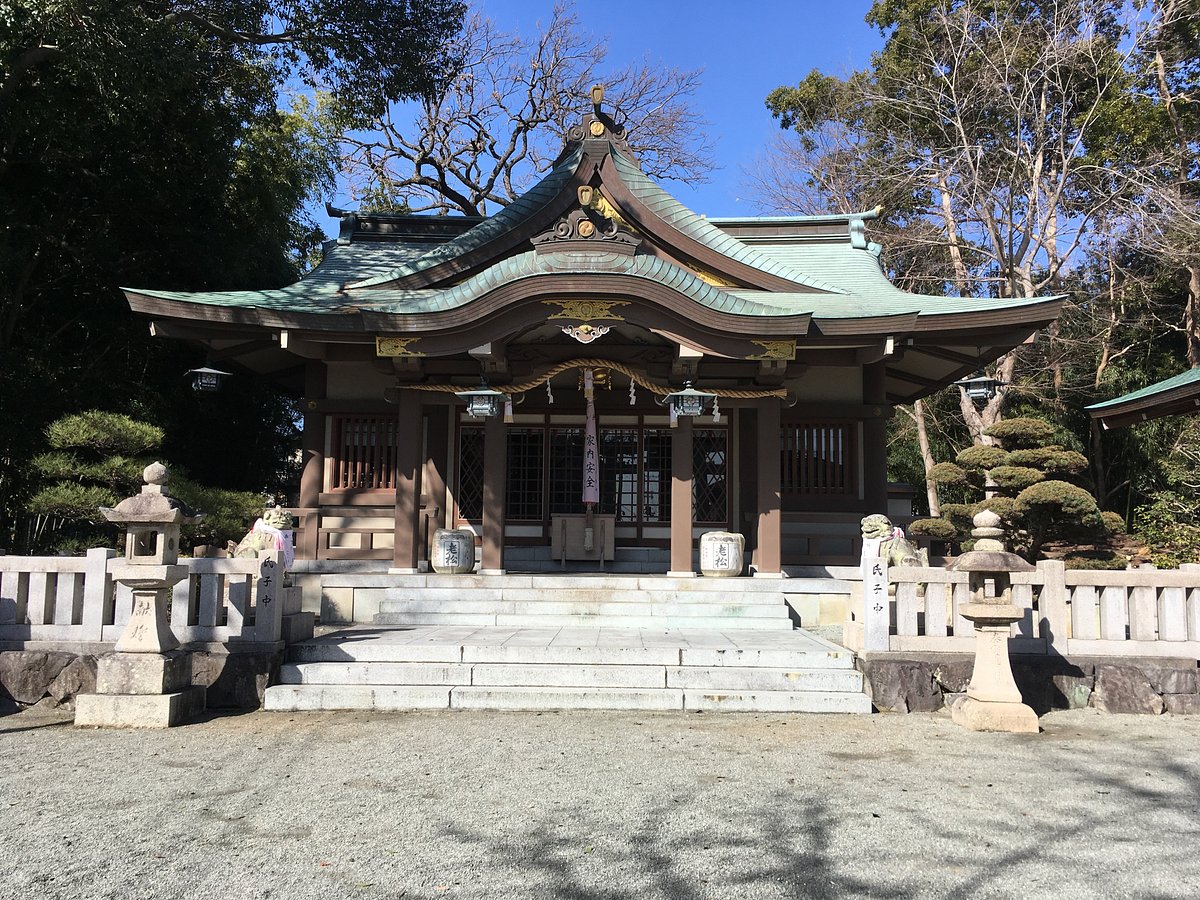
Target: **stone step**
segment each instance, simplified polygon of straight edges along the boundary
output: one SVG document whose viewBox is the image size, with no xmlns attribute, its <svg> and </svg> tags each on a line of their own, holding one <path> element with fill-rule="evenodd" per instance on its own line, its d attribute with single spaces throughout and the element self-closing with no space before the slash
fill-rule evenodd
<svg viewBox="0 0 1200 900">
<path fill-rule="evenodd" d="M 498 664 L 480 663 L 472 666 L 472 685 L 500 687 L 573 687 L 636 688 L 666 688 L 666 667 L 651 665 L 537 664 Z"/>
<path fill-rule="evenodd" d="M 750 667 L 667 667 L 666 672 L 666 687 L 703 691 L 760 692 L 863 692 L 863 675 L 854 669 L 803 668 L 797 669 Z"/>
<path fill-rule="evenodd" d="M 785 608 L 785 595 L 778 593 L 700 591 L 666 592 L 634 589 L 612 590 L 598 590 L 574 588 L 443 588 L 400 587 L 383 589 L 369 588 L 358 589 L 359 595 L 377 600 L 382 608 L 387 602 L 422 601 L 450 603 L 471 601 L 542 603 L 547 602 L 610 603 L 638 603 L 651 604 L 676 603 L 728 605 L 769 605 Z"/>
<path fill-rule="evenodd" d="M 390 686 L 368 685 L 323 685 L 305 684 L 301 685 L 281 684 L 268 687 L 265 691 L 263 709 L 269 711 L 335 710 L 384 710 L 447 709 L 450 705 L 451 686 L 410 685 Z"/>
<path fill-rule="evenodd" d="M 385 572 L 365 573 L 335 573 L 323 575 L 320 580 L 323 587 L 351 587 L 357 589 L 399 589 L 406 588 L 443 589 L 461 591 L 518 589 L 620 591 L 754 593 L 776 596 L 782 592 L 785 579 L 741 577 L 733 578 L 671 578 L 663 575 L 582 573 L 578 574 L 515 574 L 491 575 L 469 574 L 456 575 L 429 573 L 413 574 L 389 574 Z"/>
<path fill-rule="evenodd" d="M 652 629 L 725 629 L 792 630 L 789 617 L 742 616 L 620 615 L 601 616 L 578 614 L 456 613 L 434 612 L 411 613 L 395 612 L 378 614 L 373 617 L 373 624 L 382 626 L 433 625 L 492 626 L 515 628 L 570 627 L 586 627 Z"/>
<path fill-rule="evenodd" d="M 504 599 L 498 600 L 478 599 L 472 596 L 452 600 L 436 599 L 420 596 L 410 599 L 386 599 L 379 604 L 379 614 L 404 613 L 436 613 L 617 616 L 626 615 L 649 616 L 724 616 L 774 618 L 789 618 L 786 604 L 777 601 L 769 603 L 732 603 L 702 602 L 692 603 L 690 594 L 686 603 L 628 599 L 610 600 L 603 595 L 591 600 L 574 599 L 574 592 L 563 592 L 562 599 Z"/>
<path fill-rule="evenodd" d="M 280 667 L 279 678 L 282 684 L 365 685 L 445 685 L 449 686 L 470 684 L 472 680 L 472 666 L 458 663 L 402 662 L 307 662 L 303 663 L 285 663 Z"/>
<path fill-rule="evenodd" d="M 597 645 L 595 641 L 576 644 L 561 642 L 548 647 L 544 636 L 538 644 L 505 643 L 465 644 L 438 642 L 386 643 L 366 641 L 313 641 L 288 648 L 289 663 L 442 663 L 531 665 L 652 666 L 688 667 L 695 669 L 732 668 L 803 670 L 854 670 L 853 654 L 832 644 L 814 649 L 769 648 L 750 650 L 715 647 L 681 647 L 674 640 L 653 646 L 648 636 L 640 638 L 644 645 Z M 764 638 L 774 638 L 779 632 L 764 633 Z M 511 639 L 518 642 L 522 635 Z"/>
<path fill-rule="evenodd" d="M 323 663 L 286 663 L 280 668 L 280 681 L 285 684 L 364 685 L 446 685 L 450 686 L 675 688 L 688 690 L 744 692 L 778 691 L 863 692 L 862 673 L 848 669 L 775 669 L 744 667 L 707 668 L 641 664 L 526 664 L 478 663 L 474 664 L 327 662 Z"/>
<path fill-rule="evenodd" d="M 500 710 L 571 710 L 594 709 L 630 710 L 683 710 L 683 691 L 663 688 L 647 689 L 608 687 L 561 687 L 469 686 L 455 688 L 451 693 L 450 708 Z"/>
<path fill-rule="evenodd" d="M 740 691 L 722 692 L 685 690 L 683 704 L 685 710 L 744 712 L 848 713 L 869 714 L 872 710 L 872 703 L 864 693 L 791 692 L 785 691 Z"/>
<path fill-rule="evenodd" d="M 821 692 L 711 692 L 661 688 L 492 686 L 356 685 L 302 685 L 273 685 L 266 690 L 263 709 L 271 711 L 334 710 L 488 709 L 501 710 L 574 710 L 585 709 L 696 710 L 758 712 L 870 713 L 871 703 L 864 694 Z"/>
</svg>

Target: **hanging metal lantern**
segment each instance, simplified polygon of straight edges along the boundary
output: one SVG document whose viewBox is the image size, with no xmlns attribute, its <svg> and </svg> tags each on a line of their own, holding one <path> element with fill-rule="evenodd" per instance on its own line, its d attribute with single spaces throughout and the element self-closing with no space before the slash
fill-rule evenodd
<svg viewBox="0 0 1200 900">
<path fill-rule="evenodd" d="M 663 403 L 669 404 L 675 417 L 684 416 L 694 417 L 703 415 L 712 400 L 716 400 L 717 394 L 695 390 L 692 381 L 688 380 L 682 390 L 670 393 L 664 399 Z"/>
<path fill-rule="evenodd" d="M 198 392 L 219 392 L 222 388 L 225 380 L 231 373 L 209 367 L 204 367 L 190 370 L 186 374 L 192 377 L 192 389 Z"/>
<path fill-rule="evenodd" d="M 498 415 L 501 409 L 501 405 L 506 396 L 503 392 L 492 390 L 485 380 L 481 380 L 480 387 L 471 391 L 456 392 L 455 395 L 467 404 L 467 414 L 473 418 L 486 418 Z"/>
<path fill-rule="evenodd" d="M 974 376 L 954 382 L 953 384 L 963 389 L 969 399 L 973 402 L 986 402 L 994 398 L 1000 388 L 1006 386 L 1007 382 L 988 376 L 981 367 Z"/>
</svg>

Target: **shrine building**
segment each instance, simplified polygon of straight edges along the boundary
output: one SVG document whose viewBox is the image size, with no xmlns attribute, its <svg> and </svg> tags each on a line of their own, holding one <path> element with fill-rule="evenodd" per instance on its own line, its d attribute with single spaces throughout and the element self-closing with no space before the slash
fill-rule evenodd
<svg viewBox="0 0 1200 900">
<path fill-rule="evenodd" d="M 790 566 L 856 561 L 861 517 L 888 510 L 887 423 L 895 404 L 910 403 L 962 378 L 1023 342 L 1058 315 L 1061 298 L 986 300 L 910 294 L 891 284 L 866 229 L 876 214 L 708 219 L 685 208 L 643 172 L 620 127 L 597 105 L 570 134 L 552 169 L 525 194 L 490 217 L 344 214 L 319 266 L 290 287 L 263 291 L 191 292 L 126 289 L 131 309 L 148 317 L 155 335 L 203 344 L 216 364 L 254 373 L 303 398 L 303 473 L 297 503 L 297 556 L 318 570 L 325 561 L 357 561 L 362 569 L 408 573 L 425 569 L 434 528 L 455 526 L 475 532 L 481 573 L 563 567 L 692 573 L 699 535 L 730 530 L 745 535 L 748 574 L 779 577 Z M 592 383 L 599 460 L 592 546 L 581 546 L 586 419 L 585 378 Z"/>
</svg>

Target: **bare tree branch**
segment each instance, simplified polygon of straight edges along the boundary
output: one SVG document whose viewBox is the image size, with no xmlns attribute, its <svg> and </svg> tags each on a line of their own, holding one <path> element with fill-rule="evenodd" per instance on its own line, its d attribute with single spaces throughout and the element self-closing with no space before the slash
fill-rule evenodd
<svg viewBox="0 0 1200 900">
<path fill-rule="evenodd" d="M 443 90 L 425 99 L 415 109 L 393 108 L 363 132 L 346 136 L 342 166 L 355 197 L 369 206 L 406 206 L 413 211 L 456 211 L 478 215 L 513 201 L 549 168 L 561 149 L 567 131 L 586 107 L 588 92 L 596 81 L 606 82 L 606 98 L 647 173 L 654 177 L 702 180 L 712 167 L 706 121 L 689 105 L 701 72 L 637 63 L 616 69 L 606 69 L 607 40 L 584 33 L 572 5 L 559 3 L 533 40 L 500 30 L 493 21 L 477 13 L 468 18 L 455 54 L 465 62 Z"/>
</svg>

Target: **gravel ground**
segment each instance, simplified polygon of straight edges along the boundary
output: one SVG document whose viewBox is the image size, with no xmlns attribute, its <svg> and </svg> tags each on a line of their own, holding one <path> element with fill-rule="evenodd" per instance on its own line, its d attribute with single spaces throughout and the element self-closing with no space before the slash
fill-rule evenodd
<svg viewBox="0 0 1200 900">
<path fill-rule="evenodd" d="M 1105 716 L 1089 711 L 1050 713 L 1039 736 L 973 734 L 955 727 L 945 715 L 843 716 L 699 714 L 422 712 L 409 714 L 259 713 L 220 717 L 165 732 L 77 731 L 63 713 L 35 710 L 0 718 L 0 897 L 7 898 L 486 898 L 929 897 L 1195 897 L 1200 889 L 1200 719 Z"/>
</svg>

